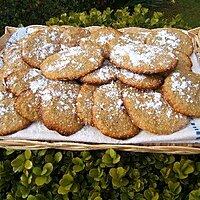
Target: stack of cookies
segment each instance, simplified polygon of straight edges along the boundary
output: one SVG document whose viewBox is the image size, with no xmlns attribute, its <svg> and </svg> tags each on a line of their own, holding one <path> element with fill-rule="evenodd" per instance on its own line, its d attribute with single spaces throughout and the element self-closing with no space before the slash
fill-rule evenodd
<svg viewBox="0 0 200 200">
<path fill-rule="evenodd" d="M 13 133 L 25 128 L 32 123 L 40 121 L 50 130 L 54 130 L 66 136 L 75 133 L 87 125 L 93 126 L 100 130 L 103 135 L 118 139 L 126 139 L 134 136 L 143 130 L 156 134 L 170 134 L 182 129 L 187 126 L 191 117 L 200 117 L 200 75 L 191 71 L 192 64 L 190 58 L 193 51 L 193 45 L 191 39 L 186 32 L 172 28 L 164 28 L 151 30 L 133 27 L 116 30 L 110 27 L 100 27 L 96 26 L 83 28 L 68 26 L 54 26 L 50 27 L 42 26 L 27 31 L 27 35 L 18 41 L 13 43 L 5 48 L 2 55 L 3 59 L 0 65 L 0 135 L 5 135 Z"/>
</svg>

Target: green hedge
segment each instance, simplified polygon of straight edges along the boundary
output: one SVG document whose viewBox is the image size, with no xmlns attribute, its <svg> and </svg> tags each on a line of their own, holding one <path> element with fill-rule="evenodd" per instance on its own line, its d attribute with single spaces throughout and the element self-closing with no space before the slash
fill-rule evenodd
<svg viewBox="0 0 200 200">
<path fill-rule="evenodd" d="M 166 19 L 163 13 L 159 12 L 152 12 L 147 8 L 141 6 L 143 5 L 139 4 L 134 7 L 133 12 L 129 12 L 128 7 L 122 9 L 118 9 L 115 11 L 109 8 L 108 8 L 103 11 L 97 10 L 96 8 L 92 9 L 88 12 L 84 11 L 85 12 L 74 12 L 64 13 L 59 17 L 54 17 L 49 19 L 46 23 L 48 25 L 69 25 L 80 26 L 84 27 L 94 25 L 100 25 L 111 26 L 117 28 L 121 28 L 125 27 L 134 26 L 149 28 L 167 27 L 188 28 L 187 24 L 183 21 L 180 15 L 176 15 L 175 17 L 170 19 Z"/>
<path fill-rule="evenodd" d="M 177 199 L 188 200 L 196 200 L 200 199 L 200 155 L 183 156 L 179 156 L 160 154 L 150 154 L 134 153 L 116 152 L 111 149 L 106 151 L 90 151 L 76 152 L 52 150 L 24 151 L 1 150 L 0 155 L 0 199 L 15 200 L 27 199 L 30 200 L 65 200 L 70 199 L 74 200 L 78 199 L 85 200 L 115 200 L 119 199 L 124 200 L 132 199 L 137 200 L 173 200 Z"/>
<path fill-rule="evenodd" d="M 93 7 L 101 11 L 105 10 L 108 7 L 116 11 L 119 8 L 128 7 L 131 12 L 134 10 L 134 6 L 139 3 L 150 8 L 152 10 L 156 9 L 157 10 L 163 10 L 160 8 L 167 8 L 171 9 L 173 6 L 169 5 L 171 1 L 167 0 L 157 0 L 155 1 L 149 0 L 95 0 L 97 1 L 91 0 L 57 0 L 59 1 L 51 0 L 0 0 L 0 35 L 3 34 L 3 30 L 5 26 L 9 25 L 10 26 L 19 26 L 17 25 L 22 24 L 25 26 L 32 24 L 44 24 L 50 17 L 54 16 L 58 16 L 62 13 L 90 11 Z M 169 16 L 173 16 L 173 14 Z"/>
</svg>

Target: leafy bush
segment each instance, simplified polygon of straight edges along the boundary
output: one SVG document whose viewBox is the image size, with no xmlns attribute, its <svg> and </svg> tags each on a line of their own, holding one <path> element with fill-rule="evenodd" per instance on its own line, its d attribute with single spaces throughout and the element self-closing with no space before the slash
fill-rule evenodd
<svg viewBox="0 0 200 200">
<path fill-rule="evenodd" d="M 69 199 L 94 200 L 109 199 L 113 200 L 117 199 L 126 200 L 130 199 L 141 200 L 156 200 L 160 199 L 167 200 L 179 199 L 188 200 L 196 200 L 200 199 L 200 155 L 184 156 L 179 156 L 160 154 L 149 154 L 117 152 L 110 149 L 105 152 L 101 151 L 91 151 L 75 152 L 54 150 L 24 151 L 1 150 L 0 155 L 0 199 L 15 200 L 27 199 L 28 200 L 65 200 Z"/>
<path fill-rule="evenodd" d="M 159 12 L 155 12 L 151 13 L 148 8 L 143 7 L 141 6 L 143 5 L 139 4 L 134 7 L 134 12 L 130 14 L 128 7 L 127 7 L 123 9 L 118 9 L 115 11 L 109 8 L 101 12 L 95 8 L 90 10 L 89 12 L 78 12 L 80 13 L 72 12 L 62 14 L 59 18 L 57 17 L 50 18 L 46 23 L 48 25 L 67 25 L 80 26 L 84 27 L 94 25 L 100 25 L 111 26 L 116 28 L 120 28 L 132 26 L 143 27 L 147 28 L 170 27 L 184 28 L 188 28 L 186 23 L 182 20 L 180 15 L 178 15 L 173 18 L 169 20 L 165 18 L 163 13 Z"/>
</svg>

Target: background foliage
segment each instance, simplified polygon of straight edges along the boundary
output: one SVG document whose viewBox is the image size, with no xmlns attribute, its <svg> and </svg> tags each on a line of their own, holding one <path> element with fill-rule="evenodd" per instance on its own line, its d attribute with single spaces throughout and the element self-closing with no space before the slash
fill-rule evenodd
<svg viewBox="0 0 200 200">
<path fill-rule="evenodd" d="M 124 27 L 135 26 L 148 28 L 152 28 L 165 27 L 163 26 L 182 28 L 187 28 L 187 24 L 181 19 L 180 15 L 177 15 L 173 18 L 169 20 L 165 18 L 163 13 L 159 12 L 150 12 L 148 8 L 143 7 L 141 6 L 143 5 L 139 4 L 134 7 L 134 11 L 133 12 L 129 12 L 128 7 L 127 7 L 123 9 L 118 9 L 115 11 L 108 8 L 102 12 L 96 9 L 92 9 L 88 12 L 84 11 L 85 12 L 73 12 L 61 14 L 61 16 L 60 17 L 56 17 L 50 18 L 48 22 L 47 20 L 47 25 L 64 25 L 68 24 L 69 25 L 80 26 L 84 27 L 94 25 L 99 25 L 112 26 L 116 28 L 120 28 Z"/>
<path fill-rule="evenodd" d="M 196 200 L 200 199 L 200 155 L 182 156 L 177 156 L 161 154 L 151 154 L 116 152 L 112 150 L 102 151 L 80 152 L 75 152 L 52 150 L 28 151 L 15 151 L 2 149 L 0 152 L 0 200 L 20 200 L 24 199 L 31 200 L 65 200 L 70 199 L 74 200 L 78 199 L 85 200 L 115 200 L 119 199 L 124 200 L 132 199 L 137 200 L 174 200 L 178 199 L 187 200 Z M 10 0 L 6 1 L 0 0 L 0 30 L 3 34 L 3 26 L 8 25 L 16 26 L 19 24 L 27 25 L 32 24 L 44 24 L 47 19 L 47 25 L 57 24 L 61 25 L 66 24 L 79 26 L 98 25 L 111 25 L 117 28 L 129 26 L 139 26 L 149 28 L 168 26 L 183 28 L 188 28 L 188 26 L 182 19 L 180 15 L 170 17 L 166 19 L 165 15 L 155 9 L 164 4 L 168 6 L 174 3 L 162 0 L 153 1 L 149 0 L 143 1 L 135 1 L 103 0 L 95 1 L 87 0 L 79 1 L 73 0 L 69 1 L 63 0 L 56 1 L 50 0 L 33 0 L 29 1 L 25 0 Z M 148 9 L 139 5 L 134 6 L 138 2 L 154 9 Z M 130 8 L 120 8 L 122 3 Z M 49 18 L 56 15 L 57 17 Z"/>
<path fill-rule="evenodd" d="M 134 6 L 140 3 L 145 7 L 149 8 L 150 11 L 149 14 L 153 14 L 153 11 L 160 12 L 164 12 L 164 17 L 170 20 L 178 14 L 182 14 L 181 16 L 185 21 L 189 23 L 191 27 L 200 26 L 200 18 L 199 13 L 200 7 L 199 0 L 189 0 L 191 1 L 183 0 L 122 0 L 80 0 L 30 0 L 0 0 L 0 34 L 3 34 L 3 30 L 6 25 L 17 26 L 22 23 L 24 26 L 32 24 L 44 24 L 49 18 L 53 16 L 57 17 L 66 12 L 68 16 L 70 12 L 81 12 L 85 11 L 89 12 L 93 8 L 95 8 L 102 12 L 108 7 L 115 12 L 118 9 L 122 9 L 128 6 L 128 10 L 132 13 L 134 10 Z"/>
<path fill-rule="evenodd" d="M 200 199 L 200 155 L 183 156 L 179 156 L 160 154 L 152 154 L 132 153 L 118 152 L 111 149 L 105 151 L 76 152 L 52 150 L 28 151 L 30 150 L 22 151 L 2 150 L 0 154 L 0 199 L 15 200 L 27 199 L 30 200 L 65 200 L 69 199 L 94 200 L 115 200 L 119 199 L 124 200 L 132 199 L 137 200 L 156 200 L 160 199 L 167 200 L 173 200 L 177 199 L 188 200 L 196 200 Z"/>
</svg>

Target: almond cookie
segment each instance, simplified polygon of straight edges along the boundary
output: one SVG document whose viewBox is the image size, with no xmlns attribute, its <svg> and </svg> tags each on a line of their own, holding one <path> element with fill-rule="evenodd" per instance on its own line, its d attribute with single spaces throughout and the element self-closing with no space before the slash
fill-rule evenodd
<svg viewBox="0 0 200 200">
<path fill-rule="evenodd" d="M 143 28 L 135 27 L 126 27 L 128 28 L 117 29 L 125 35 L 127 35 L 135 40 L 137 40 L 143 43 L 145 43 L 147 38 L 149 35 L 150 33 L 151 35 L 151 30 Z"/>
<path fill-rule="evenodd" d="M 105 60 L 102 65 L 99 69 L 95 70 L 81 78 L 81 81 L 85 83 L 92 84 L 104 84 L 116 79 L 116 74 L 117 76 L 118 69 L 114 66 L 107 60 Z"/>
<path fill-rule="evenodd" d="M 95 30 L 91 31 L 90 40 L 94 42 L 95 43 L 96 43 L 102 47 L 104 54 L 104 56 L 108 57 L 109 53 L 109 43 L 110 43 L 114 40 L 115 40 L 121 36 L 122 34 L 121 32 L 113 28 L 109 27 L 103 27 L 99 28 Z"/>
<path fill-rule="evenodd" d="M 152 44 L 164 47 L 171 51 L 173 50 L 177 50 L 182 52 L 188 55 L 191 55 L 193 51 L 193 46 L 191 38 L 181 30 L 173 28 L 158 28 L 160 29 L 156 29 L 152 30 L 152 32 L 148 37 L 146 43 L 148 44 Z"/>
<path fill-rule="evenodd" d="M 118 75 L 117 76 L 120 81 L 124 83 L 139 89 L 154 89 L 158 88 L 162 85 L 163 81 L 163 79 L 162 77 L 157 75 L 153 75 L 137 74 L 127 70 L 123 69 L 119 69 Z"/>
<path fill-rule="evenodd" d="M 87 40 L 84 44 L 83 40 L 80 45 L 81 46 L 71 47 L 65 48 L 65 50 L 59 52 L 49 57 L 42 63 L 41 68 L 42 72 L 47 78 L 57 80 L 70 80 L 77 79 L 83 76 L 100 67 L 103 61 L 102 50 L 95 45 L 94 45 L 90 42 L 91 45 L 89 45 Z"/>
<path fill-rule="evenodd" d="M 179 130 L 185 127 L 189 122 L 188 118 L 185 116 L 179 113 L 175 112 L 172 108 L 163 98 L 161 94 L 161 93 L 149 90 L 149 91 L 140 91 L 136 89 L 130 87 L 123 90 L 123 101 L 128 113 L 134 124 L 135 124 L 140 128 L 146 131 L 157 134 L 161 135 L 164 134 L 170 134 Z"/>
<path fill-rule="evenodd" d="M 95 86 L 86 84 L 84 84 L 82 85 L 77 98 L 77 104 L 76 102 L 77 109 L 77 113 L 78 117 L 82 120 L 85 125 L 93 125 L 92 120 L 92 116 L 93 98 L 93 94 L 96 88 Z"/>
<path fill-rule="evenodd" d="M 130 43 L 125 44 L 121 43 L 119 43 L 113 46 L 111 50 L 110 57 L 111 62 L 113 63 L 120 68 L 123 68 L 131 71 L 135 73 L 142 73 L 149 74 L 163 72 L 175 68 L 177 61 L 177 60 L 174 54 L 163 48 L 158 46 L 142 44 L 138 44 L 130 42 Z"/>
<path fill-rule="evenodd" d="M 28 120 L 20 116 L 16 111 L 14 104 L 15 99 L 12 94 L 6 91 L 2 83 L 0 83 L 0 135 L 7 135 L 18 131 L 27 127 L 30 123 Z"/>
<path fill-rule="evenodd" d="M 40 64 L 49 56 L 59 51 L 60 49 L 60 38 L 61 34 L 65 29 L 60 27 L 54 26 L 53 26 L 38 31 L 33 33 L 28 37 L 22 41 L 22 56 L 23 60 L 31 66 L 36 68 L 40 68 Z"/>
<path fill-rule="evenodd" d="M 42 121 L 46 127 L 52 130 L 54 130 L 60 133 L 65 135 L 69 135 L 75 133 L 80 130 L 83 126 L 83 125 L 78 117 L 76 113 L 76 101 L 80 88 L 79 84 L 66 82 L 56 81 L 52 81 L 48 86 L 43 92 L 43 94 L 41 97 L 42 101 L 40 109 L 41 117 Z"/>
<path fill-rule="evenodd" d="M 96 127 L 105 135 L 113 138 L 120 139 L 126 139 L 132 137 L 137 134 L 139 133 L 139 129 L 132 123 L 130 118 L 126 112 L 121 98 L 121 89 L 120 84 L 119 84 L 112 82 L 109 84 L 103 85 L 96 89 L 94 93 L 93 119 L 93 122 Z"/>
<path fill-rule="evenodd" d="M 200 117 L 200 75 L 192 73 L 193 72 L 186 74 L 187 73 L 175 72 L 170 75 L 170 76 L 166 78 L 164 84 L 162 88 L 163 94 L 165 98 L 169 103 L 176 111 L 188 116 L 199 117 Z"/>
</svg>

